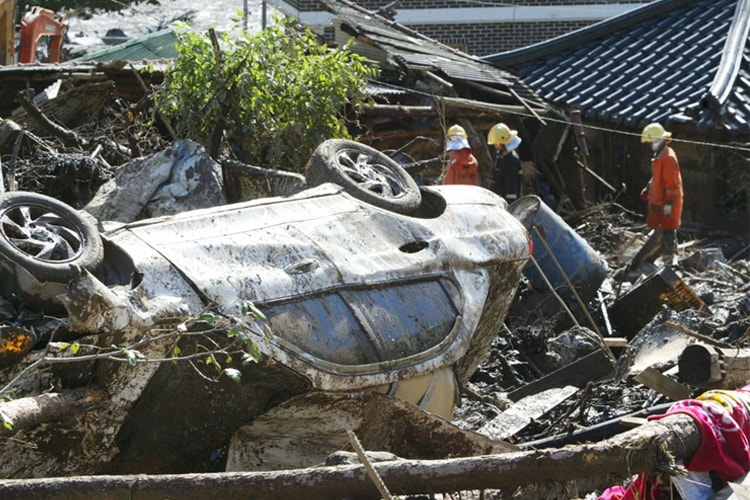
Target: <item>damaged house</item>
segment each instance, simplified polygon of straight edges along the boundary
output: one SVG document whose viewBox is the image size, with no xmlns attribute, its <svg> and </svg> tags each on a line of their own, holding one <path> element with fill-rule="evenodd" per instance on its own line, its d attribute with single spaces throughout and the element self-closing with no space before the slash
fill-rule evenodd
<svg viewBox="0 0 750 500">
<path fill-rule="evenodd" d="M 624 186 L 628 189 L 618 198 L 628 207 L 640 207 L 639 192 L 649 178 L 649 153 L 640 142 L 640 131 L 648 122 L 661 122 L 673 135 L 673 146 L 679 156 L 685 192 L 683 219 L 686 228 L 694 224 L 734 231 L 748 231 L 749 151 L 747 145 L 750 140 L 750 0 L 660 0 L 588 27 L 532 46 L 487 56 L 484 60 L 513 71 L 540 96 L 583 122 L 586 144 L 582 157 L 588 166 L 613 186 Z M 609 194 L 603 184 L 593 182 L 587 195 L 592 200 Z"/>
<path fill-rule="evenodd" d="M 408 155 L 409 160 L 424 161 L 441 154 L 446 129 L 456 122 L 465 128 L 473 153 L 478 158 L 481 180 L 488 180 L 495 154 L 487 144 L 487 133 L 494 124 L 502 121 L 518 131 L 523 140 L 518 152 L 524 164 L 525 194 L 536 194 L 540 181 L 547 185 L 557 200 L 569 208 L 580 209 L 585 208 L 585 167 L 577 157 L 577 135 L 569 132 L 571 123 L 562 112 L 544 101 L 514 74 L 429 38 L 404 26 L 372 13 L 347 0 L 327 0 L 326 5 L 333 13 L 337 47 L 353 41 L 352 49 L 378 64 L 380 75 L 370 88 L 376 103 L 360 117 L 362 140 L 379 149 Z M 426 172 L 427 179 L 435 181 L 439 172 Z"/>
</svg>

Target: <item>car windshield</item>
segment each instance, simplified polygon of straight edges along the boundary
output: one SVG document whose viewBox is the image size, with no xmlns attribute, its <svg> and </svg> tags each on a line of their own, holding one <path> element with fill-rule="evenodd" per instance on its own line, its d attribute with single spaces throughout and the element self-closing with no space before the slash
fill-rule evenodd
<svg viewBox="0 0 750 500">
<path fill-rule="evenodd" d="M 457 289 L 448 279 L 438 277 L 428 280 L 371 287 L 347 287 L 289 302 L 267 305 L 263 309 L 275 338 L 280 345 L 314 360 L 314 364 L 337 365 L 336 371 L 348 371 L 346 368 L 399 360 L 425 354 L 445 343 L 449 343 L 452 331 L 459 315 Z"/>
</svg>

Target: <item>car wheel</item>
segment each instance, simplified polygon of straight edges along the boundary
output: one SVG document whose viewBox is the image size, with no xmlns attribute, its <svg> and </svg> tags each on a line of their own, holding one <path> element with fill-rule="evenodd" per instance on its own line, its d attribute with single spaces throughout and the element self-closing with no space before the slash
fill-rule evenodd
<svg viewBox="0 0 750 500">
<path fill-rule="evenodd" d="M 406 170 L 395 161 L 380 151 L 368 146 L 354 141 L 342 139 L 330 139 L 320 144 L 313 153 L 306 167 L 306 181 L 308 186 L 314 186 L 327 182 L 332 182 L 341 186 L 352 196 L 365 202 L 390 211 L 403 214 L 410 214 L 416 211 L 421 203 L 421 194 L 416 183 Z"/>
<path fill-rule="evenodd" d="M 40 282 L 66 283 L 77 276 L 81 267 L 96 273 L 103 261 L 103 245 L 96 226 L 68 205 L 48 196 L 34 193 L 11 192 L 0 195 L 0 258 L 5 266 L 11 263 L 10 270 L 19 265 Z"/>
</svg>

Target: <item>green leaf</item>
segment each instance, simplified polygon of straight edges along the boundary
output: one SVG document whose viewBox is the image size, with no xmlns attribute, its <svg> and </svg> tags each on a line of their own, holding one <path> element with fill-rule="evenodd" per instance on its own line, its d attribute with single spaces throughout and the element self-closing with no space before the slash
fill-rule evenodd
<svg viewBox="0 0 750 500">
<path fill-rule="evenodd" d="M 260 359 L 260 353 L 256 356 L 248 352 L 244 352 L 241 359 L 241 363 L 243 366 L 247 365 L 251 363 L 257 363 Z"/>
<path fill-rule="evenodd" d="M 175 358 L 179 357 L 181 353 L 181 349 L 177 346 L 174 346 L 171 351 L 170 357 Z"/>
<path fill-rule="evenodd" d="M 247 307 L 247 312 L 244 314 L 252 314 L 256 320 L 266 321 L 267 317 L 256 307 L 254 303 L 250 302 L 245 302 L 245 306 Z"/>
<path fill-rule="evenodd" d="M 138 350 L 124 348 L 120 350 L 126 357 L 127 362 L 131 366 L 136 366 L 138 359 L 146 359 Z"/>
<path fill-rule="evenodd" d="M 242 381 L 241 380 L 241 373 L 239 370 L 232 368 L 228 368 L 224 369 L 223 373 L 232 380 L 236 382 Z"/>
<path fill-rule="evenodd" d="M 70 343 L 62 342 L 50 342 L 49 345 L 52 348 L 62 351 L 68 349 L 71 345 Z"/>
<path fill-rule="evenodd" d="M 13 422 L 4 412 L 0 411 L 0 421 L 2 421 L 3 426 L 8 430 L 13 430 Z"/>
</svg>

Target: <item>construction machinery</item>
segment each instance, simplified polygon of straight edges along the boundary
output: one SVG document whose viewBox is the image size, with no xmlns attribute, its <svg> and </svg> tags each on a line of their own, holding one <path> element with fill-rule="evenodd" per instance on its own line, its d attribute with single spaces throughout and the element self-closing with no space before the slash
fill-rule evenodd
<svg viewBox="0 0 750 500">
<path fill-rule="evenodd" d="M 47 54 L 43 62 L 55 63 L 61 60 L 62 46 L 67 27 L 67 20 L 65 16 L 59 16 L 52 11 L 36 6 L 31 8 L 23 17 L 21 21 L 18 55 L 16 62 L 16 38 L 15 21 L 16 0 L 0 0 L 0 65 L 8 65 L 16 63 L 31 63 L 37 61 L 37 50 L 46 36 L 47 40 Z"/>
</svg>

